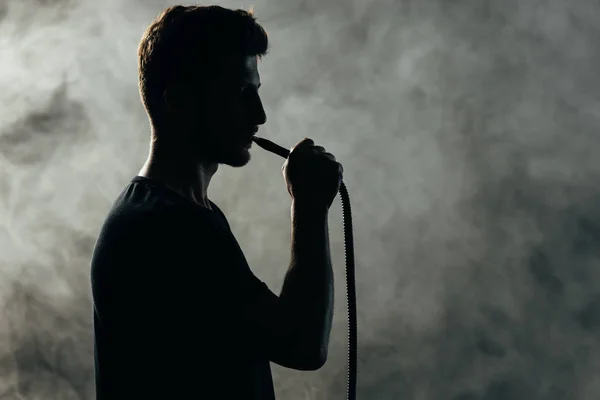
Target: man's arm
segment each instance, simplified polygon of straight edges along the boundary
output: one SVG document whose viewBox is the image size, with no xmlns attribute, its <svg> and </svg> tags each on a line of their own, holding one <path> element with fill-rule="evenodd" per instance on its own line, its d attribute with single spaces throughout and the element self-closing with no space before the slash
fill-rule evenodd
<svg viewBox="0 0 600 400">
<path fill-rule="evenodd" d="M 253 300 L 244 302 L 244 309 L 247 331 L 258 352 L 266 355 L 270 361 L 285 367 L 298 370 L 317 370 L 326 363 L 334 306 L 334 286 L 328 235 L 328 212 L 326 208 L 316 209 L 305 204 L 293 203 L 291 208 L 292 226 L 291 262 L 279 297 L 265 287 L 259 295 L 252 296 Z"/>
<path fill-rule="evenodd" d="M 291 243 L 291 262 L 280 295 L 280 299 L 286 309 L 296 316 L 299 324 L 297 332 L 299 336 L 305 343 L 307 352 L 311 358 L 310 365 L 318 369 L 326 362 L 334 307 L 334 283 L 328 231 L 328 211 L 326 207 L 315 208 L 306 203 L 293 202 L 291 209 L 292 226 Z"/>
<path fill-rule="evenodd" d="M 328 233 L 328 210 L 341 185 L 343 168 L 331 153 L 327 153 L 322 146 L 314 146 L 314 141 L 305 137 L 291 149 L 282 170 L 288 191 L 292 199 L 292 242 L 291 261 L 278 302 L 281 309 L 287 311 L 287 317 L 279 318 L 285 329 L 288 339 L 296 351 L 291 354 L 311 369 L 318 369 L 326 362 L 333 314 L 334 292 Z M 270 352 L 281 359 L 285 353 Z M 303 350 L 304 356 L 298 356 L 298 349 Z M 270 360 L 278 362 L 275 358 Z"/>
</svg>

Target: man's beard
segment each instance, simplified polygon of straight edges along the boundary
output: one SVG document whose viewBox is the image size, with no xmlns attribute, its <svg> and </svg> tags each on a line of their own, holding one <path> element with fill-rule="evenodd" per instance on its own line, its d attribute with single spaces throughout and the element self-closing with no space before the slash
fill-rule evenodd
<svg viewBox="0 0 600 400">
<path fill-rule="evenodd" d="M 219 155 L 217 162 L 221 164 L 228 165 L 235 168 L 242 167 L 248 164 L 251 158 L 250 154 L 249 149 L 242 146 L 229 145 L 224 147 L 222 152 Z"/>
<path fill-rule="evenodd" d="M 194 137 L 193 146 L 198 157 L 204 162 L 228 165 L 235 168 L 244 166 L 248 164 L 251 158 L 249 148 L 245 147 L 243 141 L 234 137 L 229 138 L 223 133 L 222 135 L 216 134 L 198 135 Z"/>
</svg>

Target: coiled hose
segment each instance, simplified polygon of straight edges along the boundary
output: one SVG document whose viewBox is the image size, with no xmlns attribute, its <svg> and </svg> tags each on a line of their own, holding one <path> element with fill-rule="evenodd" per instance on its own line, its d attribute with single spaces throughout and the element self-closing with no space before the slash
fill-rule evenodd
<svg viewBox="0 0 600 400">
<path fill-rule="evenodd" d="M 349 195 L 345 185 L 342 181 L 339 191 L 342 205 L 346 272 L 346 284 L 347 298 L 348 320 L 348 361 L 347 400 L 356 400 L 357 351 L 357 326 L 356 303 L 355 268 L 352 219 Z M 290 151 L 264 138 L 254 136 L 252 140 L 262 148 L 287 159 Z"/>
</svg>

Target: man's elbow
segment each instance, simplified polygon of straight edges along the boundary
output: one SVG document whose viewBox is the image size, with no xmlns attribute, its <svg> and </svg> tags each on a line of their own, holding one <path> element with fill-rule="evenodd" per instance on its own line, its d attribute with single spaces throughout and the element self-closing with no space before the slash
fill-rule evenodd
<svg viewBox="0 0 600 400">
<path fill-rule="evenodd" d="M 327 355 L 320 355 L 309 360 L 306 365 L 306 371 L 316 371 L 323 367 L 326 363 L 327 359 Z"/>
<path fill-rule="evenodd" d="M 295 362 L 293 369 L 304 371 L 316 371 L 323 367 L 327 360 L 327 355 L 320 354 L 311 357 L 305 356 L 310 353 L 305 353 L 305 355 Z"/>
<path fill-rule="evenodd" d="M 292 347 L 286 347 L 284 351 L 283 347 L 279 351 L 275 351 L 270 357 L 270 361 L 287 368 L 302 371 L 314 371 L 318 370 L 324 366 L 327 360 L 327 352 L 325 351 L 315 352 L 306 350 L 302 351 L 290 351 Z"/>
<path fill-rule="evenodd" d="M 271 361 L 288 368 L 304 371 L 314 371 L 318 370 L 324 366 L 328 357 L 329 333 L 331 329 L 309 330 L 305 329 L 308 324 L 303 324 L 301 328 L 296 324 L 289 323 L 288 335 L 279 335 L 287 338 L 284 340 L 270 342 Z"/>
<path fill-rule="evenodd" d="M 315 350 L 311 352 L 306 350 L 305 354 L 312 354 L 313 356 L 309 357 L 306 361 L 306 371 L 314 371 L 318 370 L 323 367 L 326 363 L 328 356 L 328 352 L 329 336 L 328 334 L 319 338 L 319 345 L 311 346 Z"/>
<path fill-rule="evenodd" d="M 315 355 L 307 359 L 306 362 L 306 371 L 315 371 L 320 369 L 326 364 L 328 356 L 328 343 L 324 343 L 318 347 L 318 351 L 311 353 Z"/>
</svg>

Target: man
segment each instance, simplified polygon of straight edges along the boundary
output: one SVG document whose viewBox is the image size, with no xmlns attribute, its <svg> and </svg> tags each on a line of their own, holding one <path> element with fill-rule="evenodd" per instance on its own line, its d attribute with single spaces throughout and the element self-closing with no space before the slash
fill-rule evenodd
<svg viewBox="0 0 600 400">
<path fill-rule="evenodd" d="M 139 89 L 151 126 L 151 147 L 146 163 L 116 200 L 101 229 L 90 264 L 94 310 L 95 367 L 97 399 L 275 399 L 269 361 L 298 370 L 317 370 L 326 362 L 333 311 L 333 279 L 328 236 L 328 210 L 340 186 L 343 170 L 335 157 L 306 138 L 293 147 L 282 169 L 291 200 L 292 243 L 290 264 L 280 295 L 275 295 L 251 271 L 222 211 L 207 197 L 208 186 L 220 163 L 240 168 L 250 161 L 251 138 L 267 120 L 258 92 L 260 82 L 256 60 L 267 53 L 268 37 L 251 12 L 212 6 L 173 6 L 163 11 L 145 31 L 138 49 Z"/>
</svg>

